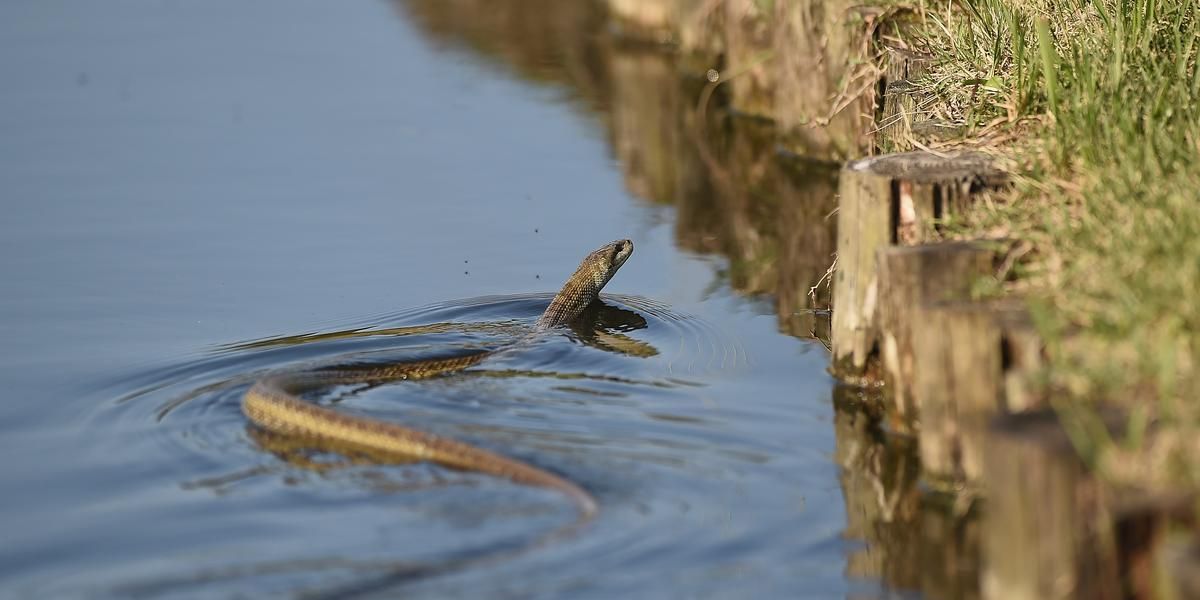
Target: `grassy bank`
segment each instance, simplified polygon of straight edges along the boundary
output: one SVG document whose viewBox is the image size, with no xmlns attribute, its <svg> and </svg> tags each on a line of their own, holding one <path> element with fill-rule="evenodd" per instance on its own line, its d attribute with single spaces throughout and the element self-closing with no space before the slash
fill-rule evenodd
<svg viewBox="0 0 1200 600">
<path fill-rule="evenodd" d="M 1200 70 L 1196 67 L 1200 45 L 1200 1 L 1108 0 L 1097 2 L 968 0 L 925 6 L 921 39 L 912 41 L 937 55 L 937 67 L 920 84 L 930 95 L 932 116 L 967 125 L 970 142 L 1010 158 L 1019 177 L 1013 190 L 963 225 L 973 232 L 997 234 L 1028 240 L 1031 250 L 1018 262 L 1020 291 L 1030 297 L 1039 322 L 1048 339 L 1053 367 L 1046 378 L 1056 405 L 1076 428 L 1077 446 L 1109 476 L 1145 484 L 1200 480 L 1200 301 Z M 1097 400 L 1117 405 L 1131 417 L 1124 431 L 1110 437 L 1087 416 Z"/>
</svg>

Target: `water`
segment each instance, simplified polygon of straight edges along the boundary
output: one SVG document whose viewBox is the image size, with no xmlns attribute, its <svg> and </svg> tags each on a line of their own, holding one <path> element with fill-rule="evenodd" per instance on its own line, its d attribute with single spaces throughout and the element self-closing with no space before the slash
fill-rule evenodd
<svg viewBox="0 0 1200 600">
<path fill-rule="evenodd" d="M 0 377 L 6 394 L 1 404 L 0 593 L 17 597 L 388 595 L 424 597 L 831 597 L 876 595 L 883 572 L 855 561 L 873 534 L 856 531 L 846 438 L 848 411 L 835 411 L 819 314 L 807 294 L 831 261 L 832 174 L 822 167 L 784 162 L 750 129 L 708 131 L 700 145 L 673 124 L 693 106 L 676 84 L 638 95 L 639 83 L 675 77 L 662 55 L 637 48 L 598 59 L 605 41 L 587 36 L 580 54 L 491 45 L 497 35 L 541 40 L 504 20 L 456 21 L 452 4 L 359 2 L 46 2 L 0 3 L 0 189 L 5 194 L 0 229 Z M 397 581 L 378 565 L 430 564 L 518 547 L 572 520 L 570 504 L 554 494 L 423 464 L 318 468 L 344 458 L 304 454 L 247 426 L 237 402 L 254 377 L 269 370 L 350 359 L 404 359 L 503 342 L 526 329 L 584 253 L 623 236 L 635 240 L 635 254 L 610 284 L 608 305 L 589 326 L 557 331 L 526 351 L 492 360 L 459 377 L 326 393 L 323 403 L 461 438 L 554 470 L 596 493 L 602 513 L 583 533 L 505 560 L 434 577 Z M 566 10 L 583 27 L 596 27 L 594 11 Z"/>
</svg>

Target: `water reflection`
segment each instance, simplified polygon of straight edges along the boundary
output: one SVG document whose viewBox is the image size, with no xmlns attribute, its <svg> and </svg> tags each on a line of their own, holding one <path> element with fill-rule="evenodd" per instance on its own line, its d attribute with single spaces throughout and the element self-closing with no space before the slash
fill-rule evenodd
<svg viewBox="0 0 1200 600">
<path fill-rule="evenodd" d="M 749 448 L 707 447 L 693 433 L 721 428 L 715 420 L 692 413 L 688 390 L 702 383 L 661 376 L 663 368 L 645 363 L 683 361 L 697 348 L 726 347 L 726 341 L 695 318 L 674 312 L 653 301 L 615 294 L 590 306 L 568 329 L 551 331 L 515 352 L 490 352 L 526 335 L 551 298 L 545 293 L 453 301 L 386 316 L 323 333 L 283 336 L 228 345 L 200 361 L 154 373 L 144 388 L 120 401 L 121 408 L 135 414 L 146 401 L 160 401 L 159 418 L 198 424 L 199 430 L 179 441 L 198 453 L 242 454 L 247 460 L 223 473 L 212 473 L 180 483 L 183 491 L 208 492 L 232 502 L 245 502 L 247 495 L 283 488 L 297 494 L 387 494 L 397 505 L 387 522 L 407 520 L 404 537 L 391 548 L 328 552 L 323 548 L 301 548 L 280 560 L 256 557 L 145 579 L 116 587 L 120 595 L 149 596 L 218 590 L 254 579 L 256 588 L 270 587 L 269 577 L 292 589 L 303 582 L 309 592 L 327 597 L 377 593 L 438 575 L 512 560 L 554 540 L 557 549 L 578 525 L 556 493 L 506 483 L 495 478 L 406 461 L 357 446 L 321 438 L 272 434 L 251 426 L 219 428 L 199 425 L 213 408 L 230 414 L 253 379 L 262 374 L 336 366 L 339 373 L 363 365 L 461 354 L 487 354 L 488 361 L 451 375 L 384 387 L 385 381 L 351 382 L 304 393 L 323 405 L 350 400 L 391 422 L 420 421 L 420 428 L 496 450 L 534 463 L 545 462 L 567 469 L 563 475 L 603 490 L 592 478 L 612 467 L 570 468 L 599 456 L 679 473 L 693 468 L 683 457 L 709 453 L 704 464 L 765 462 L 767 457 Z M 608 450 L 614 428 L 623 429 L 603 407 L 607 406 L 642 415 L 656 433 Z M 463 410 L 490 415 L 487 423 L 454 417 Z M 469 530 L 471 535 L 440 535 L 438 527 Z M 619 537 L 629 529 L 608 527 Z M 426 542 L 412 547 L 413 536 Z"/>
<path fill-rule="evenodd" d="M 836 166 L 823 156 L 798 156 L 779 151 L 778 134 L 770 123 L 737 117 L 724 109 L 723 89 L 680 64 L 676 56 L 661 49 L 621 39 L 607 32 L 605 19 L 592 2 L 458 0 L 453 2 L 414 0 L 396 3 L 438 43 L 449 47 L 467 47 L 529 79 L 565 85 L 572 97 L 602 124 L 628 191 L 642 200 L 675 208 L 675 244 L 694 253 L 720 255 L 726 261 L 720 277 L 736 292 L 770 302 L 781 332 L 828 343 L 828 274 L 835 253 Z M 873 391 L 841 386 L 834 391 L 837 454 L 848 522 L 844 535 L 865 544 L 847 557 L 846 576 L 879 582 L 892 589 L 920 590 L 929 598 L 969 598 L 977 596 L 978 530 L 975 507 L 925 493 L 919 484 L 920 468 L 913 440 L 891 436 L 880 425 Z"/>
<path fill-rule="evenodd" d="M 927 493 L 920 484 L 921 471 L 915 439 L 890 435 L 881 428 L 881 415 L 876 414 L 881 399 L 879 391 L 839 384 L 834 393 L 837 437 L 836 460 L 842 468 L 841 481 L 847 507 L 847 536 L 865 542 L 864 548 L 848 556 L 846 573 L 849 577 L 879 580 L 891 588 L 922 591 L 924 597 L 935 599 L 978 598 L 979 518 L 976 504 L 956 504 L 954 497 Z"/>
<path fill-rule="evenodd" d="M 291 597 L 356 578 L 351 566 L 400 560 L 425 565 L 471 549 L 523 540 L 560 522 L 567 509 L 557 497 L 456 473 L 451 486 L 424 485 L 440 475 L 432 467 L 360 465 L 317 471 L 278 460 L 296 453 L 248 434 L 238 403 L 247 386 L 264 372 L 348 359 L 410 358 L 449 348 L 488 347 L 525 331 L 549 299 L 441 306 L 400 315 L 378 313 L 481 293 L 541 290 L 579 257 L 560 254 L 636 231 L 648 250 L 615 282 L 709 319 L 721 333 L 635 298 L 609 301 L 645 319 L 601 313 L 602 333 L 559 330 L 536 350 L 498 359 L 468 376 L 384 386 L 355 396 L 349 409 L 465 439 L 558 470 L 599 496 L 605 510 L 590 535 L 498 568 L 427 582 L 407 597 L 776 596 L 798 588 L 820 597 L 843 596 L 844 529 L 822 351 L 775 332 L 770 301 L 732 297 L 728 270 L 703 289 L 725 259 L 678 251 L 667 225 L 681 199 L 716 204 L 704 161 L 681 123 L 703 78 L 688 75 L 670 95 L 652 96 L 660 79 L 671 80 L 672 58 L 604 36 L 601 23 L 585 2 L 528 3 L 541 13 L 513 22 L 504 4 L 440 2 L 429 10 L 470 14 L 490 23 L 465 43 L 448 16 L 447 34 L 428 38 L 459 49 L 435 54 L 381 3 L 228 2 L 73 4 L 70 20 L 54 2 L 0 4 L 0 27 L 18 51 L 0 55 L 12 92 L 2 96 L 6 156 L 0 178 L 15 194 L 2 222 L 3 328 L 11 345 L 5 363 L 5 501 L 0 587 L 19 597 L 81 597 L 144 595 Z M 648 201 L 629 200 L 603 140 L 619 138 L 611 123 L 619 73 L 625 152 L 644 152 L 638 172 Z M 722 162 L 732 146 L 718 88 L 705 117 L 710 153 Z M 639 94 L 660 105 L 653 119 L 636 114 Z M 378 487 L 411 483 L 411 493 L 381 495 Z M 510 80 L 513 73 L 537 81 L 570 82 L 537 87 Z M 73 85 L 80 68 L 88 70 L 88 87 Z M 320 565 L 345 565 L 345 574 L 317 571 Z M 458 323 L 501 323 L 478 331 Z"/>
<path fill-rule="evenodd" d="M 437 43 L 445 47 L 470 48 L 532 80 L 565 84 L 574 98 L 601 120 L 629 192 L 646 201 L 675 207 L 675 240 L 680 247 L 699 253 L 723 255 L 729 262 L 723 276 L 741 294 L 772 297 L 781 331 L 800 337 L 827 339 L 828 285 L 818 285 L 833 261 L 836 168 L 822 157 L 799 157 L 780 152 L 776 132 L 767 122 L 738 118 L 722 108 L 722 87 L 704 94 L 708 82 L 701 73 L 687 71 L 675 56 L 663 49 L 609 35 L 603 13 L 594 2 L 557 2 L 550 0 L 514 0 L 506 2 L 413 0 L 396 4 Z"/>
</svg>

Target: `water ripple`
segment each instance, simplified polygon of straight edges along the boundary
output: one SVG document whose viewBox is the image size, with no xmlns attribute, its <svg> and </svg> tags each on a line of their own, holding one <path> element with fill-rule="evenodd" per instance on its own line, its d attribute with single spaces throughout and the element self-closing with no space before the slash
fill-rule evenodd
<svg viewBox="0 0 1200 600">
<path fill-rule="evenodd" d="M 360 534 L 332 536 L 285 525 L 267 528 L 291 543 L 268 545 L 271 551 L 245 566 L 221 557 L 196 563 L 195 571 L 138 578 L 115 588 L 137 594 L 179 593 L 199 584 L 212 591 L 215 580 L 281 574 L 295 585 L 309 585 L 312 565 L 354 570 L 457 559 L 482 547 L 512 546 L 569 517 L 569 509 L 554 495 L 421 463 L 384 468 L 358 456 L 342 457 L 313 452 L 299 443 L 267 434 L 248 425 L 240 412 L 240 397 L 255 380 L 268 373 L 347 363 L 409 361 L 504 345 L 527 334 L 550 298 L 550 294 L 485 297 L 444 303 L 286 334 L 216 346 L 202 355 L 129 374 L 113 385 L 128 390 L 90 416 L 94 424 L 126 432 L 187 473 L 175 483 L 185 494 L 210 493 L 238 504 L 247 516 L 268 505 L 310 528 L 331 498 Z M 702 467 L 691 457 L 724 435 L 719 423 L 699 415 L 691 390 L 704 388 L 707 376 L 744 367 L 745 353 L 737 339 L 655 301 L 633 296 L 606 296 L 605 302 L 586 312 L 577 324 L 551 332 L 512 352 L 500 353 L 469 370 L 446 377 L 371 388 L 340 386 L 316 396 L 314 401 L 455 437 L 551 468 L 597 492 L 610 507 L 638 475 L 614 481 L 612 476 L 636 462 L 646 478 L 660 469 L 711 474 L 729 468 L 710 460 Z M 367 544 L 351 541 L 385 523 L 404 532 L 390 542 Z M 738 463 L 763 461 L 752 452 L 731 450 L 717 454 Z M 379 492 L 389 492 L 396 514 L 376 515 Z M 612 531 L 608 543 L 630 542 L 635 535 Z M 469 535 L 451 531 L 464 526 L 463 514 L 470 523 Z M 417 552 L 404 539 L 424 539 Z M 431 520 L 428 507 L 445 507 Z"/>
</svg>

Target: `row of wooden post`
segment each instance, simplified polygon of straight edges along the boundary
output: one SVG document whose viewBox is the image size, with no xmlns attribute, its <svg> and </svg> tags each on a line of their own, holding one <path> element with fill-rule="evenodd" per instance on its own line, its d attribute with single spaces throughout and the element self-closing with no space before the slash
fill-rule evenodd
<svg viewBox="0 0 1200 600">
<path fill-rule="evenodd" d="M 835 372 L 844 379 L 883 381 L 891 430 L 916 436 L 925 478 L 946 491 L 966 486 L 985 497 L 981 590 L 985 599 L 1081 598 L 1187 598 L 1198 592 L 1194 575 L 1162 577 L 1155 574 L 1195 566 L 1196 549 L 1191 542 L 1165 544 L 1170 527 L 1189 520 L 1190 495 L 1143 496 L 1105 486 L 1080 460 L 1064 427 L 1043 396 L 1031 392 L 1029 383 L 1043 365 L 1041 341 L 1021 300 L 972 298 L 979 281 L 993 278 L 1010 245 L 1006 240 L 927 243 L 944 220 L 968 209 L 973 193 L 1004 185 L 1004 175 L 977 153 L 940 155 L 908 151 L 849 162 L 841 173 L 832 337 Z"/>
<path fill-rule="evenodd" d="M 1169 540 L 1168 531 L 1188 518 L 1191 497 L 1139 494 L 1106 485 L 1083 464 L 1048 399 L 1031 384 L 1043 366 L 1043 346 L 1021 300 L 976 298 L 977 283 L 994 277 L 1011 244 L 1005 240 L 934 243 L 942 224 L 968 211 L 977 192 L 1006 186 L 1005 175 L 982 153 L 906 152 L 917 137 L 928 141 L 956 134 L 954 126 L 933 119 L 914 82 L 926 73 L 933 57 L 906 47 L 883 47 L 885 61 L 875 92 L 874 147 L 888 154 L 848 162 L 841 172 L 834 302 L 831 330 L 834 372 L 845 381 L 883 386 L 890 431 L 916 438 L 925 479 L 944 491 L 966 488 L 983 496 L 981 594 L 991 599 L 1124 598 L 1200 598 L 1200 543 L 1190 536 Z M 862 138 L 854 116 L 868 112 L 869 100 L 841 113 L 841 122 L 807 129 L 844 77 L 791 77 L 827 64 L 848 64 L 855 18 L 876 19 L 883 14 L 849 2 L 764 4 L 747 0 L 708 2 L 701 0 L 606 1 L 619 26 L 644 30 L 643 37 L 676 42 L 684 54 L 723 55 L 731 78 L 731 102 L 739 112 L 771 117 L 781 129 L 807 131 L 798 147 L 836 154 Z"/>
</svg>

